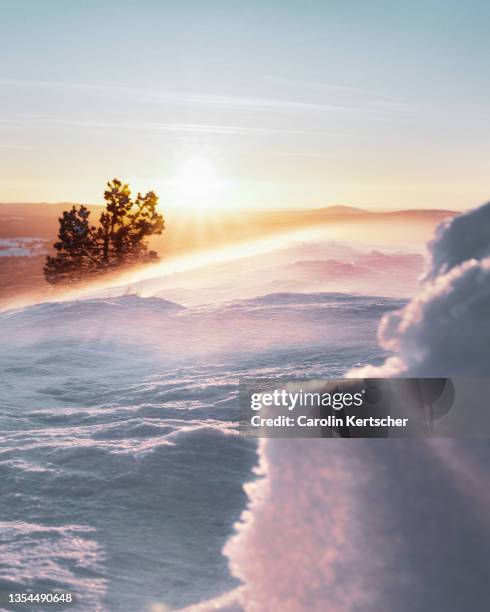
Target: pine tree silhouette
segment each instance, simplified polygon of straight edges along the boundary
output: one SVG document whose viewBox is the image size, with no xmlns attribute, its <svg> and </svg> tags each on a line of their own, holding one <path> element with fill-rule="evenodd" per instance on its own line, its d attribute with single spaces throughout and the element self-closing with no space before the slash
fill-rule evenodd
<svg viewBox="0 0 490 612">
<path fill-rule="evenodd" d="M 158 199 L 157 195 L 151 191 L 142 196 L 139 192 L 136 198 L 132 201 L 129 186 L 116 179 L 108 183 L 104 196 L 106 203 L 105 211 L 101 214 L 97 227 L 90 224 L 90 211 L 84 206 L 74 207 L 69 211 L 65 211 L 59 221 L 60 225 L 57 242 L 53 245 L 57 252 L 55 256 L 48 256 L 44 270 L 45 279 L 52 284 L 63 284 L 77 282 L 91 275 L 103 273 L 113 269 L 140 263 L 154 262 L 159 259 L 157 253 L 149 250 L 145 239 L 154 234 L 161 234 L 164 229 L 164 221 L 162 215 L 157 211 Z"/>
</svg>

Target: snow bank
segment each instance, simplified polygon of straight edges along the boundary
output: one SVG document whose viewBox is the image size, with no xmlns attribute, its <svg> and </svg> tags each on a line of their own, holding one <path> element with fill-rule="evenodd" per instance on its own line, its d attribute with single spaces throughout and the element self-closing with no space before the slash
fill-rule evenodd
<svg viewBox="0 0 490 612">
<path fill-rule="evenodd" d="M 244 583 L 242 590 L 195 608 L 199 610 L 242 610 L 263 612 L 410 612 L 486 610 L 488 601 L 490 533 L 489 509 L 490 505 L 488 468 L 490 446 L 487 442 L 436 440 L 297 440 L 277 439 L 260 442 L 260 479 L 247 486 L 249 505 L 225 550 L 232 573 Z M 380 328 L 380 343 L 398 354 L 379 367 L 368 367 L 351 374 L 372 376 L 489 375 L 490 329 L 487 321 L 490 308 L 490 205 L 486 205 L 440 226 L 429 248 L 429 267 L 421 294 L 400 310 L 385 317 Z"/>
</svg>

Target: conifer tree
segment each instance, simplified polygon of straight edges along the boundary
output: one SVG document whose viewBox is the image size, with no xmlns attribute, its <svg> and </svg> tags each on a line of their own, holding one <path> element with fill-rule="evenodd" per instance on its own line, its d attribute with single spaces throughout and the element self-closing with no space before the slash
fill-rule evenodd
<svg viewBox="0 0 490 612">
<path fill-rule="evenodd" d="M 44 271 L 46 280 L 52 284 L 70 282 L 80 280 L 98 266 L 97 247 L 94 238 L 95 228 L 89 224 L 90 211 L 84 206 L 77 208 L 73 206 L 71 210 L 63 212 L 63 216 L 59 219 L 60 227 L 58 235 L 59 240 L 53 245 L 57 252 L 56 256 L 48 255 Z"/>
<path fill-rule="evenodd" d="M 157 211 L 158 197 L 152 190 L 144 195 L 138 194 L 133 201 L 128 185 L 115 179 L 108 183 L 104 196 L 106 204 L 105 210 L 100 216 L 97 227 L 90 224 L 90 211 L 84 206 L 74 207 L 69 211 L 65 211 L 59 221 L 60 225 L 58 239 L 54 246 L 57 252 L 55 256 L 48 256 L 44 270 L 46 280 L 52 284 L 62 284 L 80 281 L 89 276 L 125 266 L 157 261 L 158 257 L 157 253 L 149 250 L 146 240 L 149 236 L 162 233 L 164 226 L 163 216 Z"/>
</svg>

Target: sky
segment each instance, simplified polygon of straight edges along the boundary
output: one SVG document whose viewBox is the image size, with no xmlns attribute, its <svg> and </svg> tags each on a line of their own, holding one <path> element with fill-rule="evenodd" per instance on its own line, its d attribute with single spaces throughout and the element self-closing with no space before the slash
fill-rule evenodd
<svg viewBox="0 0 490 612">
<path fill-rule="evenodd" d="M 490 82 L 488 78 L 490 3 L 478 0 L 381 0 L 225 1 L 105 0 L 69 2 L 62 0 L 0 0 L 0 201 L 100 202 L 106 180 L 117 176 L 143 192 L 153 188 L 167 207 L 227 208 L 310 207 L 344 204 L 372 209 L 429 208 L 465 209 L 490 199 Z"/>
</svg>

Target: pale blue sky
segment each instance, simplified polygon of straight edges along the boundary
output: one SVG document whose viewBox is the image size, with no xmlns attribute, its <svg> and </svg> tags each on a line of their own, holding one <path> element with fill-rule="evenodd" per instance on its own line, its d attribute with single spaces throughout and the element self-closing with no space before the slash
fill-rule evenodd
<svg viewBox="0 0 490 612">
<path fill-rule="evenodd" d="M 490 197 L 490 82 L 488 71 L 490 56 L 490 4 L 482 1 L 297 1 L 126 1 L 0 0 L 0 201 L 99 201 L 106 179 L 117 175 L 141 189 L 155 188 L 171 206 L 185 205 L 190 195 L 175 188 L 172 181 L 188 158 L 208 159 L 223 184 L 200 201 L 203 206 L 316 206 L 339 203 L 378 208 L 425 207 L 467 208 Z"/>
</svg>

